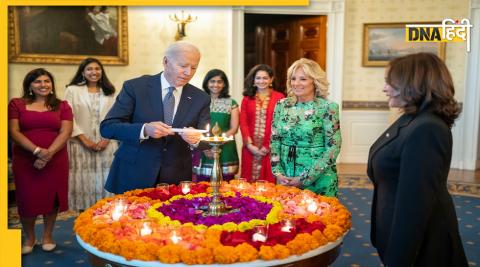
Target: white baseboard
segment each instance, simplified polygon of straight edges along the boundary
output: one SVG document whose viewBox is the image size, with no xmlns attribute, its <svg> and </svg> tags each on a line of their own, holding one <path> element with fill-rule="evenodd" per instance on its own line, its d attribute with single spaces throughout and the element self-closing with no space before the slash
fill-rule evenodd
<svg viewBox="0 0 480 267">
<path fill-rule="evenodd" d="M 452 168 L 466 170 L 471 170 L 471 171 L 475 170 L 480 167 L 480 160 L 472 161 L 453 161 L 453 159 L 450 167 Z"/>
</svg>

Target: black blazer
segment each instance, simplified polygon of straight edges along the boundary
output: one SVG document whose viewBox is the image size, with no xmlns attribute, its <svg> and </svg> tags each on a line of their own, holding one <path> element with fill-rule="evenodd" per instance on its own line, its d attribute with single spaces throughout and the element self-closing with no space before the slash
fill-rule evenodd
<svg viewBox="0 0 480 267">
<path fill-rule="evenodd" d="M 189 145 L 178 135 L 164 137 L 157 139 L 152 138 L 140 141 L 140 132 L 144 123 L 155 121 L 164 121 L 160 74 L 151 76 L 144 76 L 126 81 L 114 104 L 100 125 L 100 130 L 103 137 L 121 141 L 112 163 L 105 187 L 110 192 L 118 194 L 129 190 L 146 188 L 154 186 L 158 176 L 161 182 L 170 183 L 177 183 L 182 180 L 192 180 L 192 170 L 191 151 Z M 208 94 L 192 85 L 188 84 L 183 87 L 180 101 L 173 122 L 174 128 L 192 127 L 203 130 L 210 121 L 210 98 Z"/>
<path fill-rule="evenodd" d="M 371 242 L 377 249 L 383 263 L 387 266 L 468 266 L 464 251 L 459 234 L 457 220 L 453 202 L 447 188 L 447 179 L 450 166 L 452 151 L 452 137 L 450 129 L 440 117 L 429 111 L 425 110 L 416 115 L 403 115 L 379 137 L 370 149 L 367 173 L 374 185 L 371 220 Z"/>
</svg>

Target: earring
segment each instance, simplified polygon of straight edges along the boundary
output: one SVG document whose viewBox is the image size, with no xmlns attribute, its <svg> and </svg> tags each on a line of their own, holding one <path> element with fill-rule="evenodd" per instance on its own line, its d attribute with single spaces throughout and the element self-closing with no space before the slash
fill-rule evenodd
<svg viewBox="0 0 480 267">
<path fill-rule="evenodd" d="M 33 96 L 33 91 L 30 87 L 29 89 L 29 95 L 32 96 Z"/>
<path fill-rule="evenodd" d="M 82 79 L 81 83 L 84 84 L 86 84 L 86 80 L 84 74 L 82 74 Z"/>
<path fill-rule="evenodd" d="M 50 91 L 49 95 L 50 94 L 53 95 L 53 91 L 54 90 Z"/>
</svg>

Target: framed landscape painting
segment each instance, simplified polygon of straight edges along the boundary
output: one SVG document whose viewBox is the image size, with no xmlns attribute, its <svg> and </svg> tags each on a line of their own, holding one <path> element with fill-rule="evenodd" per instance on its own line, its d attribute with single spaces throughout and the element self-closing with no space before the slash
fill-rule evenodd
<svg viewBox="0 0 480 267">
<path fill-rule="evenodd" d="M 87 57 L 95 57 L 108 65 L 128 65 L 127 8 L 114 6 L 18 6 L 9 8 L 9 62 L 30 63 L 76 64 Z"/>
<path fill-rule="evenodd" d="M 445 58 L 445 43 L 423 42 L 405 42 L 405 24 L 421 24 L 419 23 L 370 23 L 364 25 L 363 54 L 362 65 L 366 67 L 377 67 L 386 66 L 391 59 L 397 57 L 420 52 L 428 52 L 436 54 L 443 59 Z M 441 24 L 439 23 L 435 23 L 425 22 L 425 24 Z"/>
</svg>

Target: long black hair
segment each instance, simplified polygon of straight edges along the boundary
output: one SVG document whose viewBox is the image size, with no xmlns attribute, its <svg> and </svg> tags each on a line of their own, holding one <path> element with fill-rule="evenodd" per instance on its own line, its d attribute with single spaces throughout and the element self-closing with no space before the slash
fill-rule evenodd
<svg viewBox="0 0 480 267">
<path fill-rule="evenodd" d="M 208 84 L 209 80 L 213 78 L 213 77 L 220 76 L 224 83 L 224 87 L 220 93 L 218 97 L 219 98 L 226 98 L 230 97 L 229 92 L 229 82 L 225 72 L 219 69 L 213 69 L 209 71 L 208 71 L 203 81 L 202 86 L 202 87 L 206 93 L 210 95 L 211 93 L 209 87 L 208 89 Z"/>
<path fill-rule="evenodd" d="M 30 88 L 32 83 L 39 77 L 44 75 L 48 76 L 51 81 L 52 90 L 50 94 L 46 98 L 45 102 L 45 106 L 50 110 L 57 111 L 59 108 L 61 100 L 57 98 L 56 93 L 54 79 L 53 75 L 49 72 L 43 68 L 37 68 L 27 73 L 23 81 L 23 94 L 22 98 L 26 100 L 27 103 L 34 103 L 36 96 L 32 93 Z"/>
<path fill-rule="evenodd" d="M 85 59 L 80 63 L 80 64 L 75 75 L 71 81 L 67 86 L 74 85 L 84 85 L 86 82 L 85 77 L 84 79 L 83 73 L 87 65 L 91 63 L 96 63 L 100 66 L 102 73 L 101 77 L 98 83 L 104 94 L 105 95 L 111 95 L 115 93 L 115 89 L 114 85 L 110 82 L 104 69 L 103 65 L 99 60 L 95 58 L 90 57 Z"/>
<path fill-rule="evenodd" d="M 259 64 L 250 69 L 250 70 L 246 77 L 244 81 L 244 88 L 243 95 L 252 98 L 256 95 L 256 91 L 257 89 L 255 85 L 254 86 L 255 75 L 256 75 L 258 71 L 265 71 L 271 77 L 269 78 L 274 78 L 274 72 L 272 68 L 268 65 L 264 64 Z M 275 80 L 273 80 L 271 85 L 269 86 L 275 88 L 274 84 Z"/>
</svg>

